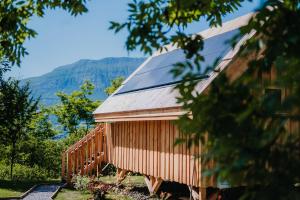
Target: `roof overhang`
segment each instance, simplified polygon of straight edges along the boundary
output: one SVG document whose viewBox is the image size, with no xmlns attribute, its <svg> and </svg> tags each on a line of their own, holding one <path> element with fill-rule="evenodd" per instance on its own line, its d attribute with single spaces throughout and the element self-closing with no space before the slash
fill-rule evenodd
<svg viewBox="0 0 300 200">
<path fill-rule="evenodd" d="M 98 122 L 108 122 L 127 121 L 148 121 L 148 120 L 152 121 L 159 120 L 176 120 L 182 115 L 186 113 L 179 107 L 170 107 L 168 108 L 149 109 L 145 110 L 136 110 L 119 112 L 109 113 L 94 114 L 95 121 Z"/>
</svg>

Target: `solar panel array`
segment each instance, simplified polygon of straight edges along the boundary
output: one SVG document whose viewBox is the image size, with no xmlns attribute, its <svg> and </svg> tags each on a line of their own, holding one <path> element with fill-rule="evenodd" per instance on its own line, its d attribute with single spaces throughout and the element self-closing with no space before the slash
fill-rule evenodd
<svg viewBox="0 0 300 200">
<path fill-rule="evenodd" d="M 185 62 L 186 58 L 184 53 L 182 49 L 178 49 L 153 57 L 132 77 L 125 84 L 116 94 L 121 94 L 140 90 L 157 87 L 174 84 L 179 82 L 183 79 L 180 77 L 174 78 L 170 71 L 172 69 L 173 65 L 179 62 Z M 201 71 L 202 75 L 206 68 L 213 65 L 216 59 L 224 57 L 231 49 L 231 44 L 227 41 L 229 40 L 238 33 L 239 29 L 236 29 L 231 31 L 220 34 L 204 40 L 204 48 L 200 53 L 205 57 L 205 61 L 201 63 Z"/>
</svg>

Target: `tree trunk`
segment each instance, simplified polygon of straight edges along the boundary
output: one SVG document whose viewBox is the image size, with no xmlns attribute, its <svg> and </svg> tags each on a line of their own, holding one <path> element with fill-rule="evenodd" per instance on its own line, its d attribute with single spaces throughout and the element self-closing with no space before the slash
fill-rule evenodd
<svg viewBox="0 0 300 200">
<path fill-rule="evenodd" d="M 11 159 L 10 163 L 11 161 L 10 165 L 11 163 L 10 167 L 10 177 L 12 181 L 13 178 L 13 167 L 15 159 L 15 155 L 16 149 L 15 150 L 16 146 L 16 144 L 14 141 L 12 145 L 11 158 Z"/>
</svg>

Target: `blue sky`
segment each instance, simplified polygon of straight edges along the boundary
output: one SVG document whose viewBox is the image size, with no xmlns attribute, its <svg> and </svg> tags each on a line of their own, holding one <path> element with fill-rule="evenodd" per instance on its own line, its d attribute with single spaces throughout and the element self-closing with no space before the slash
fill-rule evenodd
<svg viewBox="0 0 300 200">
<path fill-rule="evenodd" d="M 124 21 L 128 15 L 127 10 L 127 1 L 107 0 L 92 0 L 87 3 L 89 12 L 80 16 L 74 17 L 70 16 L 67 12 L 60 10 L 48 10 L 44 18 L 34 17 L 29 26 L 38 32 L 38 36 L 26 42 L 25 45 L 29 53 L 23 60 L 20 68 L 15 67 L 10 74 L 20 79 L 35 76 L 41 75 L 50 71 L 59 66 L 72 63 L 82 59 L 100 59 L 106 57 L 118 57 L 122 56 L 139 57 L 145 56 L 138 51 L 128 53 L 124 46 L 126 38 L 126 32 L 115 35 L 112 31 L 108 31 L 109 21 Z M 224 17 L 225 22 L 226 21 L 253 11 L 259 4 L 260 0 L 255 0 L 251 3 L 245 2 L 242 7 L 237 13 Z M 198 32 L 209 27 L 203 20 L 202 22 L 192 24 L 187 30 L 191 33 Z"/>
</svg>

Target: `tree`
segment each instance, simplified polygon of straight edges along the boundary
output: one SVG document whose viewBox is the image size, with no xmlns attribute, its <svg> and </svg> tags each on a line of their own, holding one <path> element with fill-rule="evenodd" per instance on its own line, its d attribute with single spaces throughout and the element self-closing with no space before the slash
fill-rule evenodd
<svg viewBox="0 0 300 200">
<path fill-rule="evenodd" d="M 53 108 L 53 112 L 56 116 L 58 121 L 64 128 L 68 133 L 73 134 L 71 133 L 77 134 L 79 126 L 83 122 L 85 125 L 86 134 L 94 123 L 92 112 L 99 106 L 100 102 L 91 100 L 89 97 L 92 93 L 94 88 L 93 84 L 86 80 L 78 91 L 74 91 L 69 95 L 62 92 L 58 92 L 57 95 L 60 99 L 61 103 L 57 105 Z"/>
<path fill-rule="evenodd" d="M 19 66 L 21 62 L 21 58 L 27 54 L 28 54 L 24 46 L 24 42 L 28 39 L 34 38 L 37 34 L 35 30 L 29 28 L 28 23 L 34 16 L 43 17 L 46 9 L 50 8 L 51 9 L 61 8 L 76 16 L 76 15 L 81 14 L 88 11 L 85 5 L 86 0 L 71 0 L 73 1 L 60 0 L 52 1 L 48 0 L 44 1 L 36 0 L 27 1 L 19 0 L 2 0 L 0 3 L 0 68 L 0 72 L 3 72 L 9 70 L 11 66 L 16 64 Z"/>
<path fill-rule="evenodd" d="M 39 105 L 39 109 L 35 115 L 33 117 L 29 126 L 30 135 L 40 140 L 45 140 L 50 139 L 57 134 L 57 130 L 54 128 L 50 118 L 51 114 L 51 109 L 43 107 L 44 106 Z"/>
<path fill-rule="evenodd" d="M 59 173 L 61 169 L 61 153 L 63 150 L 64 145 L 62 140 L 42 139 L 33 135 L 29 135 L 27 139 L 22 141 L 19 145 L 20 151 L 20 155 L 18 158 L 18 163 L 24 166 L 27 166 L 34 169 L 35 165 L 44 170 L 46 170 L 48 178 L 55 178 L 59 177 Z"/>
<path fill-rule="evenodd" d="M 0 113 L 1 111 L 0 119 L 1 141 L 3 143 L 9 145 L 10 159 L 10 167 L 11 165 L 10 174 L 12 179 L 13 173 L 13 169 L 16 157 L 18 150 L 17 148 L 18 142 L 22 140 L 27 137 L 30 123 L 35 114 L 37 110 L 38 100 L 34 100 L 31 94 L 28 83 L 22 86 L 18 80 L 9 79 L 6 81 L 1 81 L 0 86 Z"/>
<path fill-rule="evenodd" d="M 19 155 L 18 163 L 24 165 L 31 167 L 37 166 L 41 168 L 46 169 L 48 173 L 47 175 L 51 177 L 58 177 L 59 172 L 60 168 L 60 160 L 61 153 L 63 146 L 61 141 L 57 141 L 52 139 L 58 132 L 53 126 L 51 120 L 50 121 L 51 110 L 40 105 L 32 119 L 29 125 L 27 132 L 28 136 L 20 142 L 19 147 L 20 157 Z"/>
<path fill-rule="evenodd" d="M 118 77 L 111 81 L 111 85 L 105 89 L 105 93 L 108 95 L 110 95 L 114 93 L 122 84 L 123 80 L 124 82 L 124 77 L 120 76 L 121 77 Z"/>
<path fill-rule="evenodd" d="M 180 118 L 178 125 L 187 137 L 183 138 L 191 145 L 198 145 L 200 140 L 204 143 L 208 153 L 200 155 L 204 160 L 215 160 L 215 169 L 209 170 L 207 174 L 216 175 L 220 181 L 226 181 L 233 186 L 247 184 L 247 191 L 244 196 L 245 199 L 298 199 L 300 194 L 295 192 L 295 185 L 299 184 L 300 178 L 297 171 L 300 167 L 299 155 L 300 143 L 299 129 L 292 133 L 287 132 L 286 125 L 290 120 L 299 120 L 300 84 L 300 56 L 298 48 L 300 44 L 299 32 L 300 28 L 300 9 L 298 0 L 272 0 L 264 2 L 246 26 L 240 29 L 241 35 L 255 31 L 255 36 L 250 38 L 238 54 L 250 58 L 248 69 L 243 76 L 232 82 L 223 73 L 214 81 L 207 95 L 200 95 L 194 92 L 198 82 L 196 78 L 201 68 L 200 62 L 206 58 L 200 55 L 203 48 L 203 38 L 199 35 L 186 34 L 185 29 L 189 24 L 205 19 L 211 27 L 222 25 L 222 16 L 238 11 L 242 4 L 242 0 L 225 1 L 175 0 L 151 0 L 147 1 L 135 1 L 129 4 L 129 13 L 128 20 L 124 23 L 112 22 L 110 28 L 117 32 L 126 29 L 130 33 L 125 44 L 129 51 L 139 48 L 145 53 L 163 49 L 165 45 L 171 43 L 183 49 L 189 61 L 176 64 L 172 71 L 175 77 L 182 76 L 184 81 L 176 86 L 180 94 L 178 101 L 188 113 Z M 276 97 L 272 95 L 264 95 L 264 89 L 270 85 L 282 88 L 288 88 L 288 92 L 280 104 L 276 103 Z M 263 87 L 252 78 L 259 74 L 269 71 L 273 67 L 277 72 L 279 78 L 272 82 L 264 83 Z M 232 39 L 234 44 L 239 36 Z M 257 186 L 264 187 L 260 191 Z M 205 140 L 208 132 L 208 141 Z"/>
</svg>

